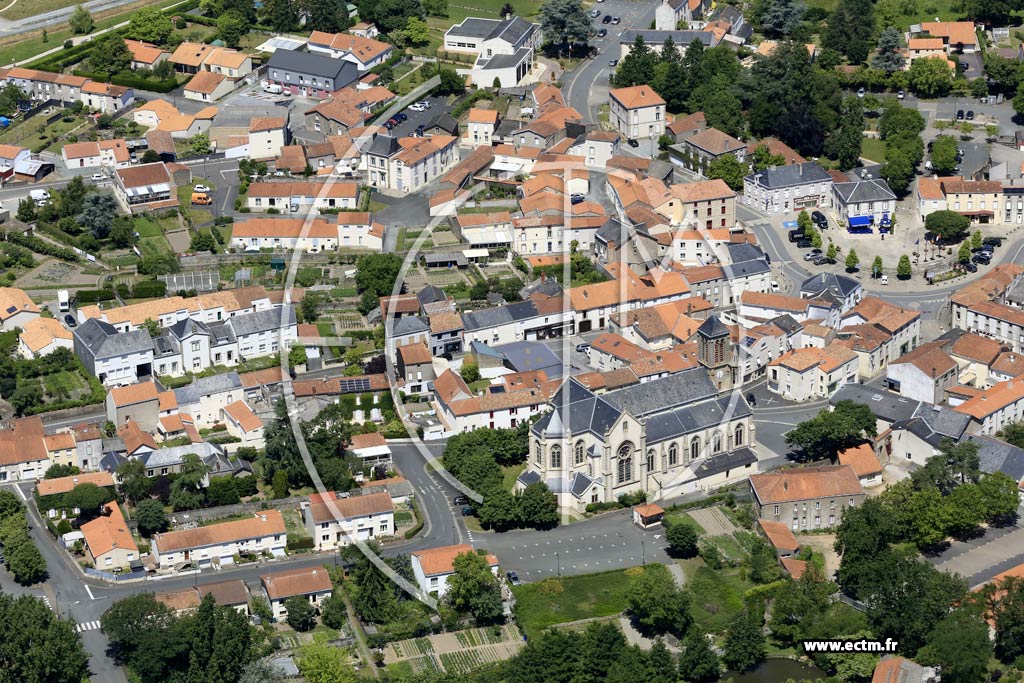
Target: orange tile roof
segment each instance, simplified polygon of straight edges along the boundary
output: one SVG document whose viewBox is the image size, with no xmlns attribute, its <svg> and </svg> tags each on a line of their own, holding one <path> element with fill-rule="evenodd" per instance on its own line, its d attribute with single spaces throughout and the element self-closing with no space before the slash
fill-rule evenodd
<svg viewBox="0 0 1024 683">
<path fill-rule="evenodd" d="M 59 322 L 55 319 L 38 317 L 29 321 L 24 325 L 19 338 L 29 350 L 35 353 L 57 340 L 72 341 L 72 334 Z"/>
<path fill-rule="evenodd" d="M 203 527 L 154 534 L 154 549 L 165 552 L 195 548 L 212 545 L 229 543 L 242 540 L 260 538 L 273 535 L 282 535 L 287 533 L 281 511 L 270 509 L 255 514 L 252 518 L 235 521 L 218 523 Z"/>
<path fill-rule="evenodd" d="M 782 565 L 794 580 L 799 580 L 805 572 L 807 568 L 807 563 L 806 561 L 789 558 L 781 558 Z"/>
<path fill-rule="evenodd" d="M 374 374 L 372 375 L 361 375 L 352 377 L 332 378 L 325 381 L 318 379 L 295 380 L 292 384 L 296 397 L 336 395 L 341 394 L 342 380 L 348 381 L 364 379 L 369 382 L 371 392 L 389 391 L 390 385 L 385 374 Z"/>
<path fill-rule="evenodd" d="M 40 497 L 67 493 L 79 484 L 90 483 L 100 487 L 111 487 L 115 485 L 112 475 L 104 470 L 99 472 L 91 472 L 51 479 L 43 479 L 37 483 L 37 490 Z"/>
<path fill-rule="evenodd" d="M 213 46 L 198 43 L 188 42 L 182 42 L 169 59 L 174 63 L 192 67 L 198 67 L 202 64 L 208 53 L 214 49 Z"/>
<path fill-rule="evenodd" d="M 125 38 L 124 43 L 132 54 L 132 61 L 152 65 L 159 60 L 162 55 L 169 54 L 168 52 L 151 44 Z"/>
<path fill-rule="evenodd" d="M 75 448 L 76 444 L 74 437 L 70 432 L 59 432 L 52 435 L 48 435 L 44 437 L 44 444 L 48 452 L 52 453 L 63 450 L 67 450 Z"/>
<path fill-rule="evenodd" d="M 23 290 L 17 288 L 7 287 L 0 287 L 0 321 L 5 321 L 21 312 L 39 313 L 40 309 L 29 297 Z"/>
<path fill-rule="evenodd" d="M 334 34 L 318 31 L 313 31 L 308 42 L 313 44 L 329 46 L 333 50 L 346 51 L 352 54 L 365 64 L 377 58 L 393 48 L 390 44 L 373 39 L 345 33 L 338 33 Z"/>
<path fill-rule="evenodd" d="M 908 42 L 908 50 L 944 50 L 943 40 L 940 38 L 911 38 Z"/>
<path fill-rule="evenodd" d="M 431 332 L 435 334 L 459 330 L 463 329 L 463 324 L 460 314 L 444 312 L 442 313 L 435 313 L 429 317 Z"/>
<path fill-rule="evenodd" d="M 251 388 L 274 384 L 282 382 L 287 375 L 286 371 L 282 368 L 276 367 L 263 370 L 239 374 L 239 377 L 244 388 Z"/>
<path fill-rule="evenodd" d="M 959 44 L 969 47 L 977 45 L 977 39 L 973 22 L 963 21 L 959 22 L 921 22 L 921 29 L 932 36 L 937 36 L 946 40 L 952 46 Z"/>
<path fill-rule="evenodd" d="M 468 122 L 474 123 L 497 124 L 499 112 L 497 110 L 487 109 L 483 109 L 474 107 L 470 109 L 467 118 Z"/>
<path fill-rule="evenodd" d="M 1015 403 L 1024 399 L 1024 381 L 1011 379 L 997 384 L 985 390 L 952 409 L 956 411 L 969 415 L 977 420 L 981 420 Z"/>
<path fill-rule="evenodd" d="M 129 419 L 117 429 L 118 436 L 122 439 L 125 445 L 126 453 L 130 455 L 135 454 L 141 447 L 147 447 L 151 450 L 156 450 L 157 445 L 153 436 L 147 432 L 143 431 L 136 421 Z"/>
<path fill-rule="evenodd" d="M 337 225 L 323 218 L 317 218 L 307 223 L 303 218 L 251 218 L 243 221 L 238 221 L 234 224 L 232 235 L 238 238 L 250 238 L 254 237 L 269 238 L 287 238 L 296 239 L 301 237 L 312 238 L 337 238 L 338 234 Z"/>
<path fill-rule="evenodd" d="M 706 126 L 706 120 L 703 112 L 696 112 L 686 116 L 677 116 L 667 127 L 673 134 L 677 135 Z"/>
<path fill-rule="evenodd" d="M 788 469 L 771 473 L 750 475 L 749 479 L 758 501 L 762 505 L 782 503 L 822 498 L 845 497 L 864 494 L 863 489 L 854 469 L 847 465 Z"/>
<path fill-rule="evenodd" d="M 835 370 L 847 363 L 856 360 L 857 356 L 852 350 L 837 344 L 824 348 L 816 348 L 812 347 L 793 350 L 770 362 L 769 366 L 781 366 L 801 373 L 815 367 L 827 373 Z"/>
<path fill-rule="evenodd" d="M 263 421 L 255 415 L 249 405 L 243 401 L 239 400 L 231 403 L 224 407 L 224 411 L 237 423 L 244 432 L 252 432 L 263 428 Z"/>
<path fill-rule="evenodd" d="M 717 156 L 745 148 L 745 143 L 715 128 L 708 128 L 686 139 L 686 143 L 697 147 Z"/>
<path fill-rule="evenodd" d="M 648 85 L 639 85 L 635 86 L 613 89 L 608 94 L 621 104 L 625 109 L 634 109 L 655 106 L 663 106 L 667 103 Z"/>
<path fill-rule="evenodd" d="M 186 91 L 190 91 L 208 95 L 212 94 L 226 79 L 226 75 L 207 71 L 201 71 L 192 77 L 184 88 Z"/>
<path fill-rule="evenodd" d="M 246 60 L 250 59 L 249 55 L 232 49 L 218 47 L 209 53 L 204 63 L 205 65 L 231 69 L 240 69 L 244 64 Z"/>
<path fill-rule="evenodd" d="M 1018 377 L 1024 374 L 1024 358 L 1018 353 L 1007 351 L 1000 354 L 996 361 L 992 363 L 990 368 L 992 372 L 995 372 L 1013 377 Z"/>
<path fill-rule="evenodd" d="M 453 573 L 454 569 L 454 561 L 457 556 L 467 553 L 475 553 L 474 548 L 466 543 L 457 545 L 447 546 L 413 552 L 412 556 L 418 559 L 424 574 L 430 576 Z M 498 560 L 494 555 L 488 554 L 486 558 L 489 565 L 498 566 Z"/>
<path fill-rule="evenodd" d="M 795 551 L 799 548 L 799 544 L 789 527 L 785 523 L 764 519 L 759 519 L 758 522 L 768 539 L 776 549 L 787 551 Z"/>
<path fill-rule="evenodd" d="M 910 363 L 931 378 L 934 379 L 956 369 L 958 364 L 943 350 L 941 341 L 934 341 L 922 345 L 891 362 L 892 365 Z"/>
<path fill-rule="evenodd" d="M 128 168 L 116 169 L 116 173 L 125 188 L 130 188 L 164 184 L 172 181 L 166 166 L 162 163 L 151 163 Z"/>
<path fill-rule="evenodd" d="M 326 500 L 321 496 L 315 499 L 311 496 L 310 514 L 315 524 L 336 521 L 340 519 L 345 520 L 379 514 L 385 514 L 394 510 L 393 502 L 389 493 L 383 492 L 342 498 L 328 496 Z"/>
<path fill-rule="evenodd" d="M 369 432 L 371 433 L 356 434 L 351 437 L 349 450 L 357 450 L 376 447 L 387 446 L 387 443 L 383 435 L 378 432 Z"/>
<path fill-rule="evenodd" d="M 281 600 L 294 596 L 301 596 L 332 591 L 333 585 L 326 569 L 321 566 L 319 567 L 285 570 L 261 576 L 261 581 L 271 600 Z"/>
<path fill-rule="evenodd" d="M 862 477 L 874 475 L 882 473 L 883 469 L 882 465 L 871 444 L 866 443 L 858 446 L 851 447 L 841 451 L 838 454 L 838 460 L 841 465 L 848 465 L 853 468 L 858 477 Z"/>
<path fill-rule="evenodd" d="M 138 548 L 128 528 L 123 515 L 118 505 L 114 502 L 107 504 L 106 509 L 110 512 L 109 516 L 103 515 L 83 524 L 80 528 L 90 552 L 94 558 L 109 552 L 115 549 L 132 550 L 138 558 Z"/>
<path fill-rule="evenodd" d="M 925 200 L 937 201 L 946 199 L 940 183 L 934 179 L 926 177 L 919 177 L 917 184 L 917 192 L 920 197 Z"/>
<path fill-rule="evenodd" d="M 154 600 L 164 605 L 172 611 L 179 612 L 195 609 L 202 603 L 196 587 L 189 587 L 184 589 L 176 591 L 158 592 L 153 595 Z"/>
<path fill-rule="evenodd" d="M 1000 342 L 977 334 L 967 333 L 959 337 L 950 348 L 950 353 L 969 360 L 978 361 L 986 365 L 991 365 L 1004 349 Z"/>
<path fill-rule="evenodd" d="M 156 385 L 154 381 L 148 381 L 125 386 L 112 388 L 109 393 L 116 407 L 123 407 L 153 400 L 158 400 L 158 393 Z"/>
</svg>

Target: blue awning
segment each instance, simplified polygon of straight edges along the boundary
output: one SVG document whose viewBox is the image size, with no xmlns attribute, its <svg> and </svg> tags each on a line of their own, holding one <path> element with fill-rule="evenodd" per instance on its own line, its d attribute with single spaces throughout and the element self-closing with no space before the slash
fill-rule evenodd
<svg viewBox="0 0 1024 683">
<path fill-rule="evenodd" d="M 848 223 L 850 227 L 865 227 L 871 225 L 871 217 L 867 216 L 859 216 L 855 217 L 850 217 Z"/>
</svg>

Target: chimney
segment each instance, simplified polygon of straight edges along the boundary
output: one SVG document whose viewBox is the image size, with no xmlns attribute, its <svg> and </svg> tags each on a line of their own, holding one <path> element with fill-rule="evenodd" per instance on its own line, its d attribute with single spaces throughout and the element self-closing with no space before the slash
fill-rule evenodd
<svg viewBox="0 0 1024 683">
<path fill-rule="evenodd" d="M 785 480 L 784 478 L 783 484 L 784 490 L 787 491 L 788 491 L 788 480 Z"/>
</svg>

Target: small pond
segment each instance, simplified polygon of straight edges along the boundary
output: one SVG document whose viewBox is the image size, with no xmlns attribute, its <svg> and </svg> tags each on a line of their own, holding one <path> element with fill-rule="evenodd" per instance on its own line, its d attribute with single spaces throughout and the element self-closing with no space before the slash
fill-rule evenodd
<svg viewBox="0 0 1024 683">
<path fill-rule="evenodd" d="M 811 665 L 791 659 L 783 658 L 765 659 L 754 669 L 744 673 L 728 672 L 720 679 L 724 681 L 731 679 L 735 683 L 783 683 L 789 679 L 799 681 L 806 680 L 810 681 L 827 678 L 827 674 L 822 670 Z"/>
</svg>

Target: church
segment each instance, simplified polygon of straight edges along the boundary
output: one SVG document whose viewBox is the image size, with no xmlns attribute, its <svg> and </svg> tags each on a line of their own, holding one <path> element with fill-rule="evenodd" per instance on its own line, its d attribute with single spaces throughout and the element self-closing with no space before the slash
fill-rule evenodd
<svg viewBox="0 0 1024 683">
<path fill-rule="evenodd" d="M 755 430 L 751 409 L 739 390 L 720 394 L 721 379 L 713 383 L 707 366 L 702 366 L 598 395 L 571 378 L 551 400 L 551 410 L 532 426 L 527 470 L 517 479 L 518 490 L 535 481 L 544 481 L 558 498 L 562 510 L 581 514 L 589 503 L 615 501 L 620 494 L 644 491 L 649 500 L 660 500 L 702 490 L 711 490 L 756 473 Z"/>
</svg>

